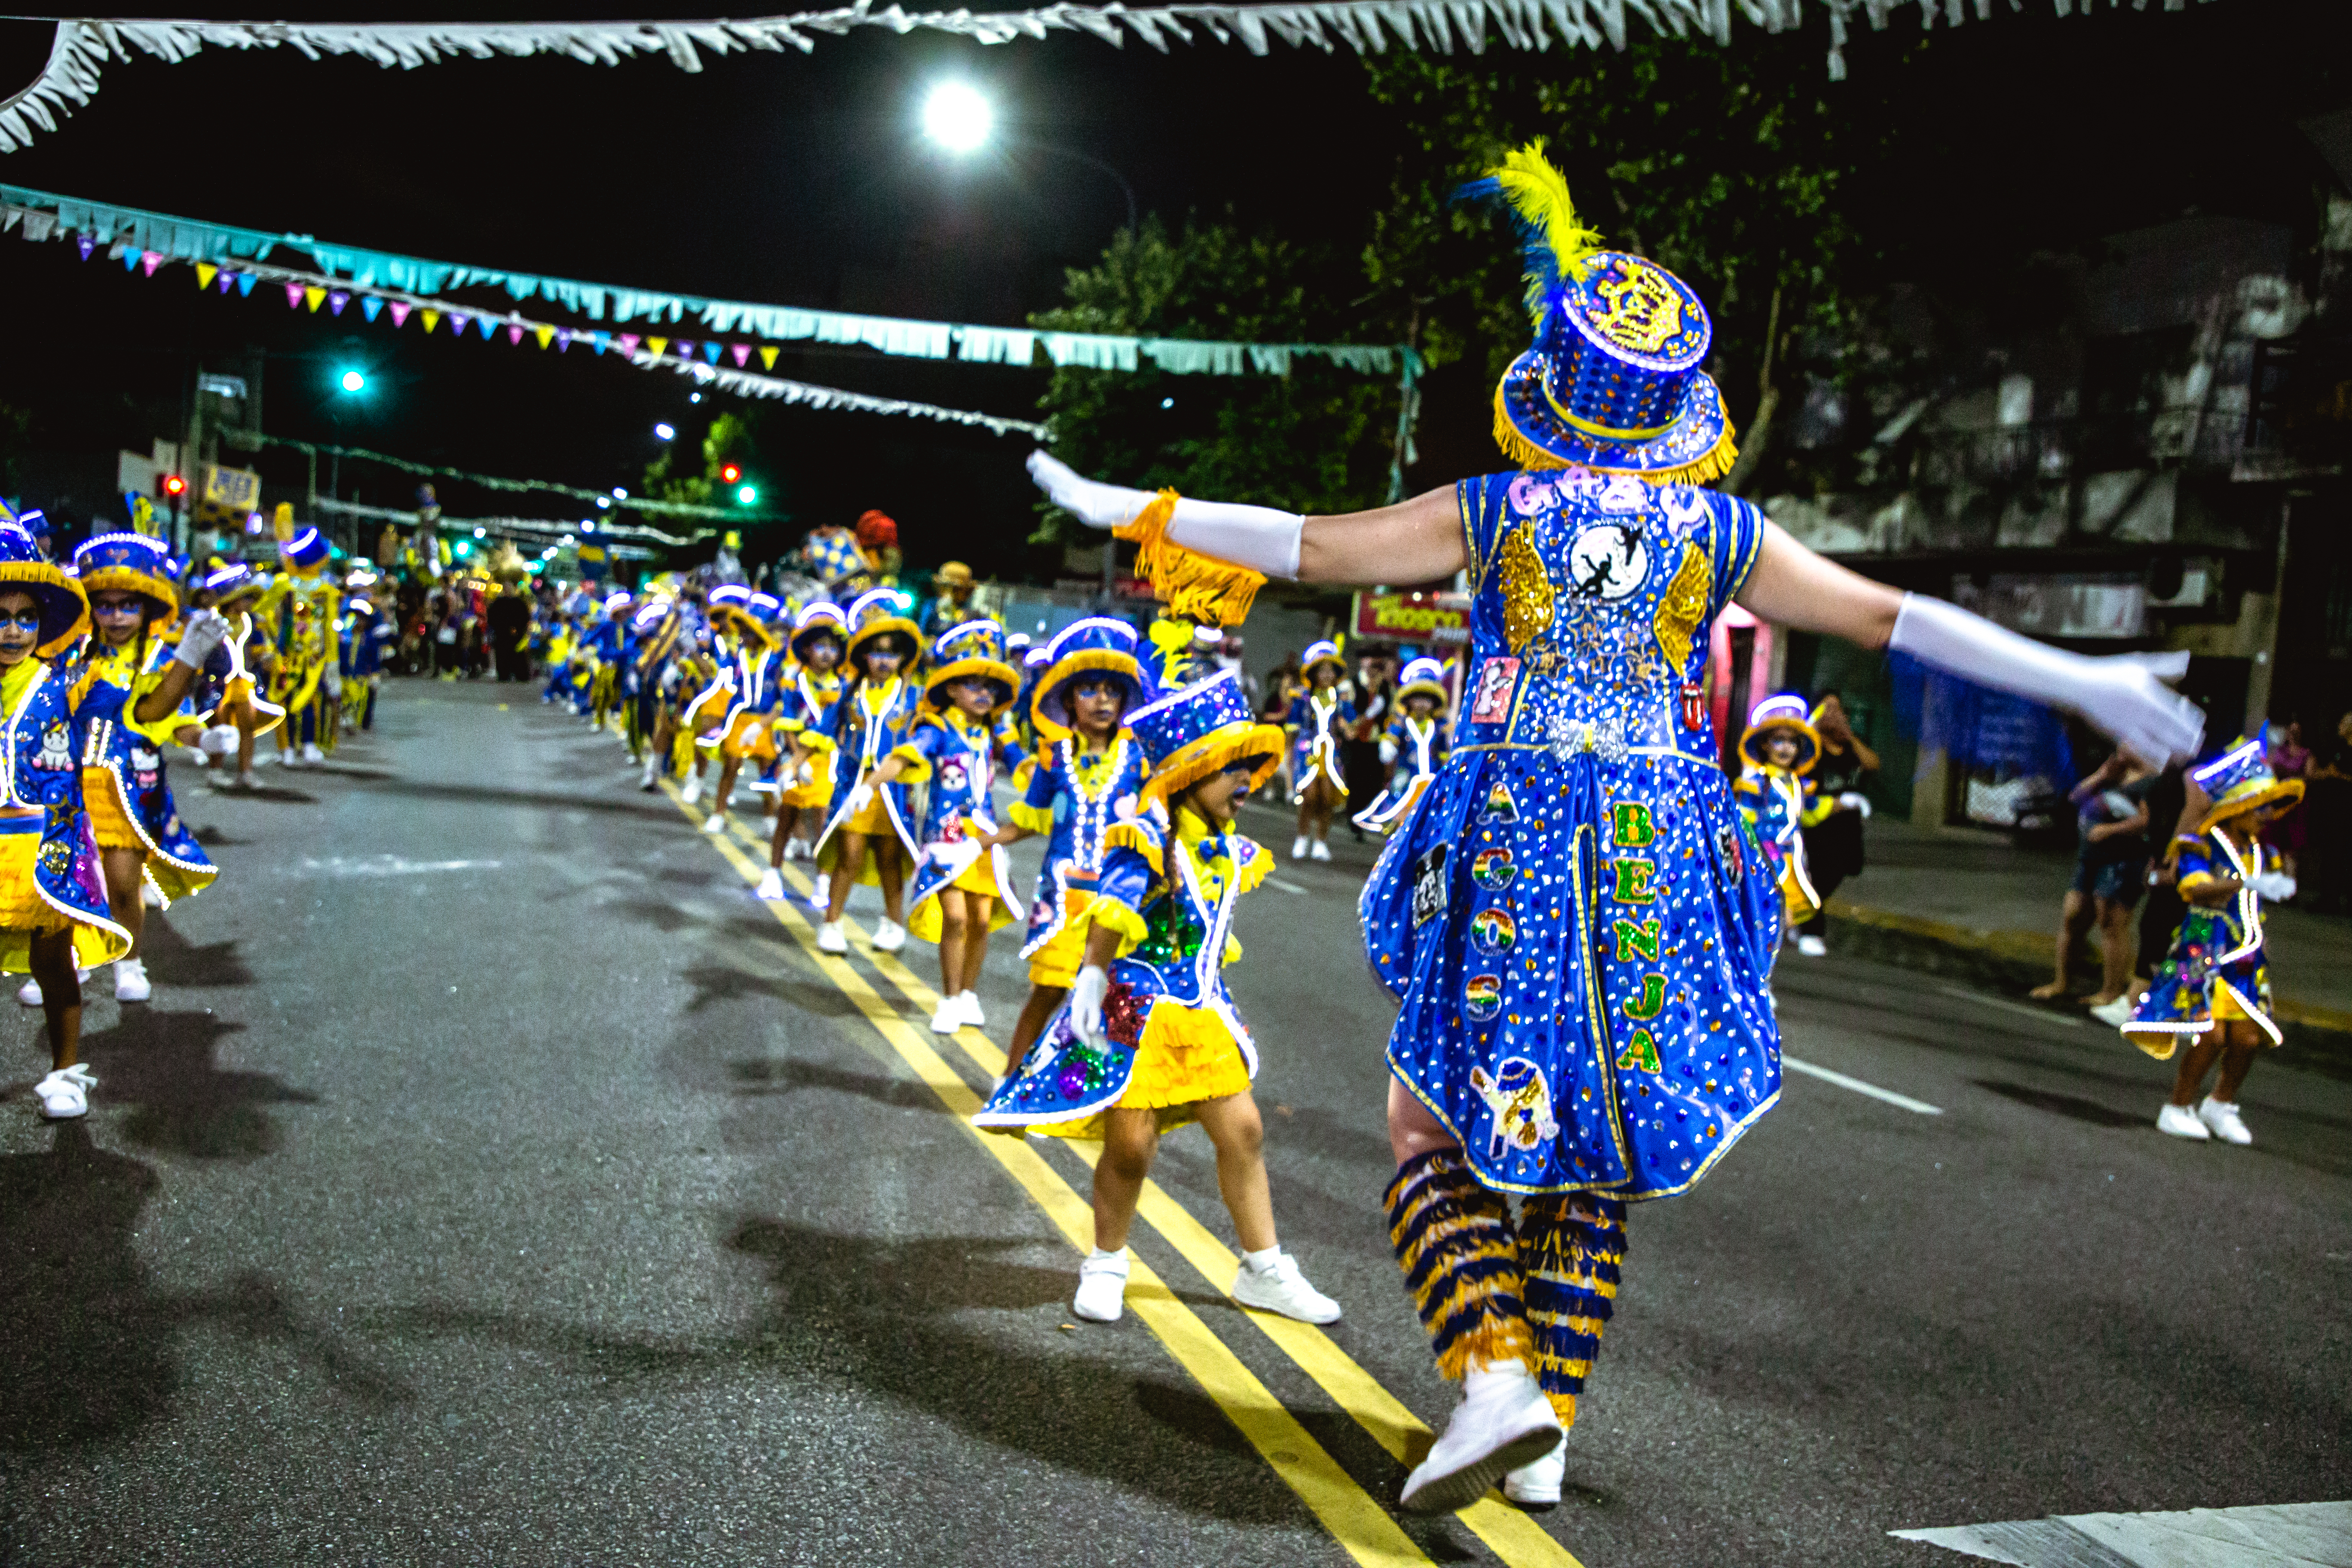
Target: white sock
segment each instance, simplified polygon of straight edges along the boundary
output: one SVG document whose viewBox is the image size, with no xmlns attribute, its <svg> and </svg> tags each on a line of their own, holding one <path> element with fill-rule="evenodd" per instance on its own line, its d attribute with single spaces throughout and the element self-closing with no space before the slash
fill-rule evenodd
<svg viewBox="0 0 2352 1568">
<path fill-rule="evenodd" d="M 1092 1247 L 1087 1261 L 1116 1260 L 1124 1264 L 1126 1256 L 1124 1247 L 1114 1251 L 1107 1251 L 1098 1247 Z"/>
<path fill-rule="evenodd" d="M 1281 1247 L 1277 1245 L 1264 1249 L 1244 1252 L 1242 1257 L 1244 1267 L 1255 1272 L 1265 1272 L 1274 1268 L 1281 1255 Z"/>
</svg>

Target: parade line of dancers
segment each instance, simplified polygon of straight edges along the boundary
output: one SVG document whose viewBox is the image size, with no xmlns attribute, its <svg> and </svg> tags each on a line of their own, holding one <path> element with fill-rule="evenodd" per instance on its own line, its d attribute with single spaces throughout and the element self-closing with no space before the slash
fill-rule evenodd
<svg viewBox="0 0 2352 1568">
<path fill-rule="evenodd" d="M 2158 659 L 2086 658 L 2032 642 L 1937 599 L 1895 591 L 1813 555 L 1747 502 L 1708 488 L 1737 455 L 1720 393 L 1702 370 L 1712 328 L 1698 297 L 1654 262 L 1598 246 L 1538 144 L 1514 153 L 1475 193 L 1507 200 L 1527 239 L 1534 339 L 1496 391 L 1496 437 L 1515 467 L 1364 514 L 1321 518 L 1091 482 L 1039 451 L 1030 473 L 1063 510 L 1131 540 L 1168 612 L 1143 633 L 1115 618 L 1083 619 L 1024 658 L 984 618 L 921 633 L 888 589 L 792 607 L 749 589 L 666 579 L 595 605 L 547 695 L 627 734 L 648 789 L 677 774 L 690 805 L 715 764 L 714 833 L 739 781 L 776 803 L 764 899 L 783 899 L 786 859 L 814 860 L 824 952 L 848 951 L 841 916 L 853 884 L 879 886 L 873 948 L 896 952 L 912 933 L 938 944 L 940 1033 L 984 1024 L 975 985 L 992 931 L 1018 921 L 1032 990 L 1009 1034 L 1009 1067 L 974 1121 L 1004 1132 L 1098 1139 L 1093 1247 L 1079 1268 L 1074 1310 L 1097 1322 L 1120 1317 L 1129 1225 L 1160 1136 L 1191 1121 L 1207 1131 L 1244 1259 L 1233 1293 L 1244 1303 L 1318 1323 L 1339 1315 L 1280 1247 L 1251 1090 L 1260 1048 L 1225 983 L 1238 900 L 1265 879 L 1274 858 L 1234 828 L 1236 805 L 1288 763 L 1302 856 L 1315 855 L 1347 793 L 1336 737 L 1351 721 L 1334 647 L 1310 647 L 1286 726 L 1261 721 L 1236 676 L 1201 655 L 1268 577 L 1333 585 L 1465 577 L 1473 600 L 1456 712 L 1446 714 L 1447 671 L 1409 665 L 1384 749 L 1397 774 L 1354 819 L 1386 835 L 1359 902 L 1364 955 L 1397 1001 L 1385 1114 L 1397 1168 L 1383 1198 L 1403 1280 L 1460 1403 L 1403 1489 L 1407 1508 L 1451 1510 L 1496 1485 L 1528 1507 L 1558 1501 L 1569 1429 L 1620 1288 L 1629 1205 L 1691 1191 L 1780 1098 L 1782 1059 L 1769 978 L 1786 931 L 1814 912 L 1799 828 L 1822 808 L 1805 780 L 1820 744 L 1797 698 L 1769 698 L 1747 718 L 1738 783 L 1726 775 L 1704 687 L 1710 626 L 1732 602 L 1770 623 L 1840 637 L 2076 714 L 2154 767 L 2196 756 L 2203 726 Z M 2199 907 L 2126 1031 L 2158 1055 L 2191 1039 L 2184 1083 L 2220 1065 L 2226 1097 L 2273 1027 L 2259 907 L 2279 889 L 2258 829 L 2293 794 L 2241 746 L 2191 774 L 2209 808 L 2182 853 L 2182 894 Z M 1016 888 L 1004 850 L 1032 835 L 1046 840 L 1035 885 Z"/>
</svg>

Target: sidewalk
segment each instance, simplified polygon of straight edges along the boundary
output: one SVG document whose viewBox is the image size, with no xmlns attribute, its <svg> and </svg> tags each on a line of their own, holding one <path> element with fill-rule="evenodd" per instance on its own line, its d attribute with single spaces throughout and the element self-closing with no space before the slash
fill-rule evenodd
<svg viewBox="0 0 2352 1568">
<path fill-rule="evenodd" d="M 2026 988 L 2048 979 L 2061 901 L 2073 870 L 2072 856 L 2020 847 L 2000 834 L 1962 829 L 1930 830 L 1881 815 L 1866 825 L 1866 871 L 1845 883 L 1830 903 L 1832 958 L 1841 950 Z M 2263 911 L 2276 1008 L 2283 1022 L 2352 1035 L 2352 920 L 2305 913 L 2290 906 Z M 2088 986 L 2097 971 L 2077 965 L 2077 982 Z"/>
</svg>

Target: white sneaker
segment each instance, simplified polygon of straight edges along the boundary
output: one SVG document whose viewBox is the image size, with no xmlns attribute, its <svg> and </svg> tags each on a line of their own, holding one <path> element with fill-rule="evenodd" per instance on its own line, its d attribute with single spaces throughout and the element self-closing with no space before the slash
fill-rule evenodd
<svg viewBox="0 0 2352 1568">
<path fill-rule="evenodd" d="M 1801 934 L 1797 939 L 1796 947 L 1801 955 L 1811 958 L 1822 958 L 1827 955 L 1826 943 L 1822 938 L 1808 934 Z"/>
<path fill-rule="evenodd" d="M 313 742 L 305 742 L 301 749 L 301 757 L 305 765 L 315 765 L 322 763 L 325 759 L 323 752 L 318 745 Z"/>
<path fill-rule="evenodd" d="M 2192 1141 L 2209 1141 L 2211 1135 L 2205 1122 L 2197 1112 L 2189 1108 L 2167 1103 L 2160 1111 L 2157 1122 L 2158 1131 L 2166 1134 Z"/>
<path fill-rule="evenodd" d="M 807 858 L 806 845 L 797 836 L 787 839 L 783 847 L 782 858 L 787 862 L 793 862 Z"/>
<path fill-rule="evenodd" d="M 1563 1440 L 1564 1430 L 1533 1375 L 1516 1361 L 1495 1367 L 1473 1369 L 1464 1380 L 1464 1396 L 1424 1460 L 1407 1478 L 1402 1499 L 1404 1509 L 1420 1512 L 1449 1512 L 1473 1503 L 1507 1473 L 1542 1458 Z"/>
<path fill-rule="evenodd" d="M 2130 1022 L 2136 1010 L 2136 1000 L 2127 994 L 2111 1002 L 2088 1010 L 2091 1016 L 2114 1027 L 2119 1028 Z"/>
<path fill-rule="evenodd" d="M 119 1002 L 140 1003 L 148 1001 L 152 994 L 152 986 L 144 969 L 143 961 L 127 958 L 114 962 L 115 996 Z"/>
<path fill-rule="evenodd" d="M 972 989 L 965 989 L 955 998 L 963 1024 L 975 1028 L 984 1028 L 986 1025 L 985 1016 L 980 1000 Z"/>
<path fill-rule="evenodd" d="M 1507 1473 L 1503 1489 L 1506 1499 L 1528 1510 L 1544 1510 L 1557 1506 L 1560 1500 L 1565 1473 L 1566 1442 L 1564 1437 L 1549 1454 Z"/>
<path fill-rule="evenodd" d="M 821 873 L 814 878 L 811 898 L 812 906 L 820 909 L 829 907 L 829 874 Z"/>
<path fill-rule="evenodd" d="M 2221 1101 L 2209 1095 L 2197 1109 L 2197 1117 L 2213 1134 L 2228 1143 L 2242 1146 L 2251 1145 L 2252 1134 L 2241 1118 L 2238 1105 Z"/>
<path fill-rule="evenodd" d="M 782 901 L 787 896 L 779 868 L 772 867 L 764 874 L 755 891 L 755 897 L 765 901 Z"/>
<path fill-rule="evenodd" d="M 1336 1302 L 1319 1293 L 1305 1279 L 1294 1258 L 1286 1253 L 1279 1253 L 1271 1267 L 1260 1269 L 1244 1262 L 1232 1290 L 1234 1295 L 1243 1305 L 1276 1312 L 1301 1321 L 1327 1325 L 1340 1319 L 1341 1310 Z"/>
<path fill-rule="evenodd" d="M 1123 1250 L 1114 1256 L 1091 1255 L 1082 1262 L 1078 1286 L 1072 1303 L 1073 1314 L 1088 1321 L 1106 1323 L 1118 1321 L 1123 1316 L 1123 1297 L 1129 1269 L 1128 1254 Z"/>
<path fill-rule="evenodd" d="M 1311 840 L 1306 835 L 1300 835 L 1295 840 L 1290 858 L 1294 860 L 1303 858 L 1307 855 Z"/>
<path fill-rule="evenodd" d="M 684 804 L 690 805 L 698 803 L 700 798 L 702 791 L 702 780 L 698 773 L 689 774 L 679 797 Z"/>
<path fill-rule="evenodd" d="M 656 760 L 649 755 L 644 763 L 640 781 L 640 790 L 652 793 L 656 787 Z"/>
<path fill-rule="evenodd" d="M 701 831 L 709 835 L 724 835 L 728 823 L 728 817 L 723 810 L 715 810 L 706 820 L 702 826 Z"/>
<path fill-rule="evenodd" d="M 280 766 L 288 768 L 297 768 L 302 765 L 299 752 L 290 749 L 280 751 L 275 753 L 277 761 Z"/>
<path fill-rule="evenodd" d="M 929 1022 L 931 1033 L 943 1036 L 954 1034 L 962 1025 L 962 1013 L 958 997 L 946 997 L 941 1000 Z"/>
<path fill-rule="evenodd" d="M 38 980 L 28 978 L 16 993 L 16 998 L 20 1005 L 29 1007 L 40 1007 L 43 1004 L 43 994 Z"/>
<path fill-rule="evenodd" d="M 257 781 L 255 774 L 249 768 L 239 773 L 235 781 L 236 787 L 247 790 L 252 790 L 257 787 Z"/>
<path fill-rule="evenodd" d="M 833 954 L 845 954 L 848 951 L 848 944 L 839 921 L 827 921 L 819 924 L 817 931 L 817 943 L 821 952 Z"/>
<path fill-rule="evenodd" d="M 906 930 L 900 924 L 885 917 L 876 921 L 872 937 L 872 946 L 878 952 L 896 952 L 903 949 L 907 939 Z"/>
<path fill-rule="evenodd" d="M 88 1091 L 97 1081 L 83 1065 L 78 1065 L 52 1070 L 36 1085 L 35 1093 L 41 1104 L 43 1117 L 52 1120 L 78 1119 L 88 1112 Z"/>
<path fill-rule="evenodd" d="M 1312 859 L 1322 862 L 1329 862 L 1332 858 L 1328 844 L 1321 840 L 1317 840 L 1311 845 L 1310 855 Z"/>
</svg>

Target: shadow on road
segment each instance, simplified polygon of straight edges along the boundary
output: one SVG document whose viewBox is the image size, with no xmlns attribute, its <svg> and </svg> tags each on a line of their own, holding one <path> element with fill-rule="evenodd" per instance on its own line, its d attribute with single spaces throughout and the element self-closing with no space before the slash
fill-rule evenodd
<svg viewBox="0 0 2352 1568">
<path fill-rule="evenodd" d="M 826 1016 L 846 1016 L 856 1011 L 855 1001 L 835 988 L 771 975 L 758 975 L 724 964 L 699 964 L 685 970 L 681 977 L 695 988 L 695 994 L 684 1010 L 691 1015 L 712 1004 L 756 996 L 783 1001 L 797 1010 Z"/>
<path fill-rule="evenodd" d="M 2079 1096 L 2032 1089 L 2023 1085 L 1980 1079 L 1972 1080 L 1979 1087 L 2015 1102 L 2097 1126 L 2138 1128 L 2152 1121 L 2151 1117 L 2134 1112 L 2118 1111 Z"/>
<path fill-rule="evenodd" d="M 676 810 L 661 795 L 643 795 L 632 788 L 610 797 L 591 793 L 565 794 L 505 789 L 472 784 L 436 783 L 390 775 L 382 783 L 369 782 L 370 793 L 394 794 L 425 798 L 530 809 L 594 811 L 677 821 Z"/>
<path fill-rule="evenodd" d="M 252 974 L 237 952 L 237 942 L 234 939 L 200 946 L 189 944 L 161 913 L 149 912 L 142 942 L 142 956 L 155 984 L 173 987 L 240 987 L 252 984 Z"/>
<path fill-rule="evenodd" d="M 829 1090 L 860 1097 L 890 1108 L 937 1110 L 937 1100 L 928 1087 L 913 1080 L 845 1070 L 790 1058 L 786 1059 L 732 1060 L 725 1064 L 732 1092 L 741 1095 L 789 1094 L 805 1090 Z"/>
<path fill-rule="evenodd" d="M 282 1141 L 282 1132 L 267 1110 L 268 1104 L 316 1104 L 316 1095 L 289 1088 L 271 1075 L 222 1068 L 215 1059 L 221 1038 L 243 1028 L 207 1013 L 173 1012 L 126 1006 L 117 1026 L 84 1037 L 82 1055 L 100 1081 L 105 1100 L 132 1107 L 122 1125 L 127 1137 L 142 1147 L 204 1159 L 251 1159 L 276 1152 Z"/>
</svg>

